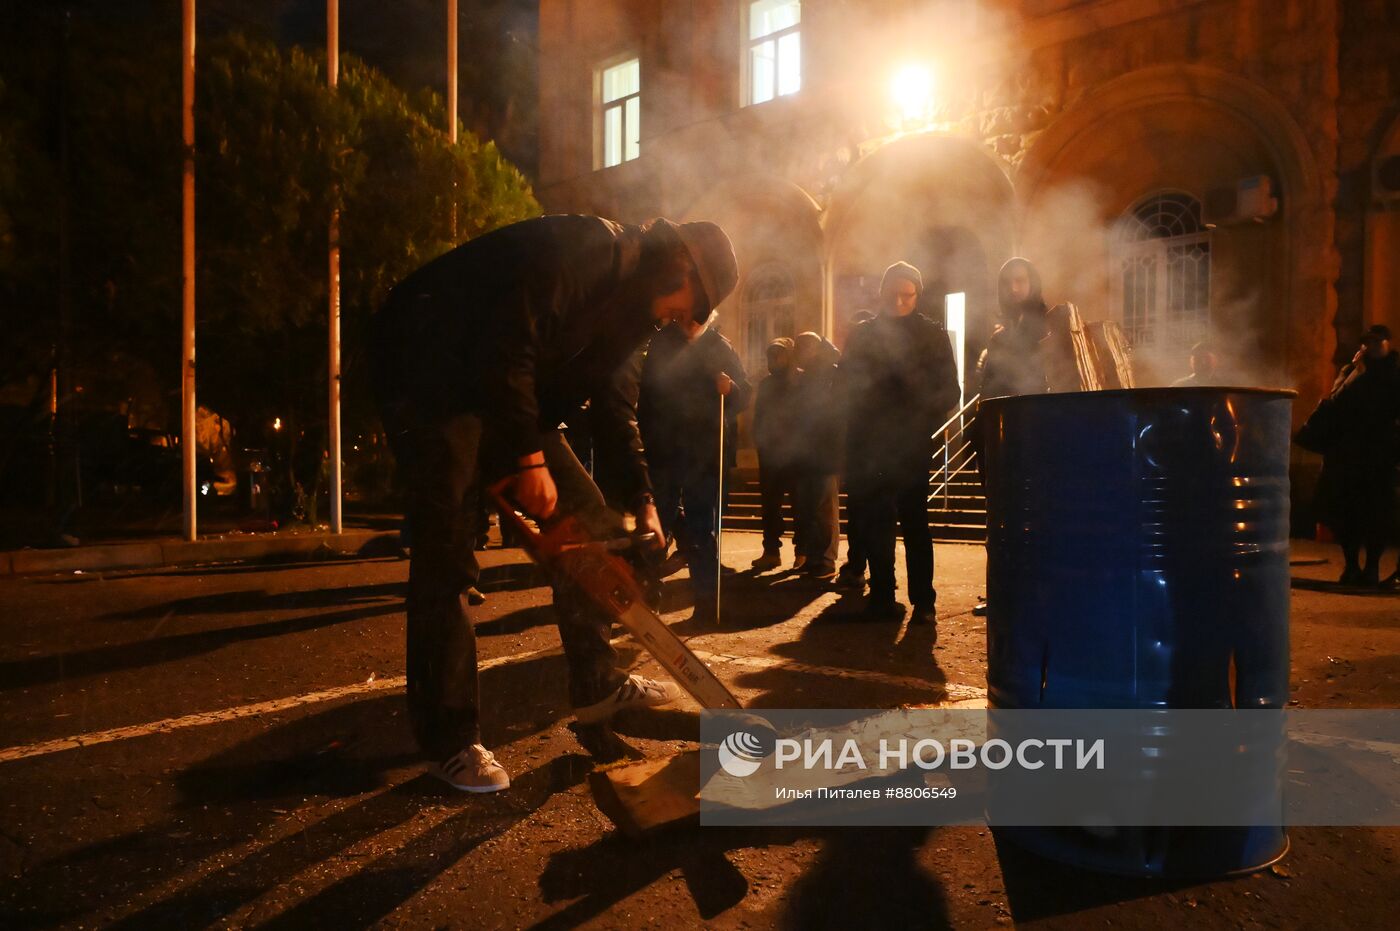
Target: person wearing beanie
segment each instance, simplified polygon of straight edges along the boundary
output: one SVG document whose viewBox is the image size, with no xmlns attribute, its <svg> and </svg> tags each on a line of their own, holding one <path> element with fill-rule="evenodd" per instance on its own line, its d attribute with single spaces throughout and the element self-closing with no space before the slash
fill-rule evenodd
<svg viewBox="0 0 1400 931">
<path fill-rule="evenodd" d="M 781 566 L 781 544 L 785 524 L 783 509 L 785 500 L 790 501 L 796 514 L 798 470 L 801 440 L 795 429 L 794 404 L 798 374 L 794 359 L 794 339 L 781 336 L 770 343 L 766 351 L 768 374 L 758 385 L 754 405 L 752 428 L 758 459 L 763 538 L 763 552 L 750 566 L 756 571 L 767 571 Z M 801 522 L 794 521 L 794 549 L 801 553 Z"/>
<path fill-rule="evenodd" d="M 933 548 L 927 518 L 927 485 L 933 447 L 932 435 L 957 405 L 960 395 L 952 346 L 944 328 L 915 310 L 923 287 L 919 270 L 900 261 L 889 267 L 883 276 L 878 317 L 853 328 L 839 370 L 847 401 L 846 462 L 848 501 L 859 520 L 871 576 L 866 615 L 875 620 L 898 620 L 904 611 L 895 599 L 894 567 L 896 523 L 904 539 L 911 621 L 933 624 L 935 603 Z"/>
<path fill-rule="evenodd" d="M 624 533 L 622 516 L 612 511 L 558 429 L 587 402 L 594 446 L 617 463 L 617 481 L 639 528 L 662 536 L 635 414 L 635 351 L 662 325 L 703 322 L 734 287 L 738 274 L 733 249 L 721 228 L 709 223 L 676 224 L 662 218 L 634 227 L 593 216 L 548 216 L 522 221 L 470 240 L 422 266 L 394 287 L 372 321 L 372 375 L 380 414 L 407 491 L 406 512 L 414 532 L 407 596 L 407 693 L 410 721 L 433 774 L 462 792 L 494 792 L 509 786 L 508 774 L 481 742 L 476 647 L 466 593 L 480 575 L 473 548 L 474 504 L 481 489 L 505 480 L 508 498 L 539 520 L 563 509 L 599 539 Z M 625 707 L 668 703 L 681 695 L 675 684 L 626 674 L 610 644 L 611 620 L 575 591 L 557 584 L 554 599 L 569 676 L 569 696 L 580 724 L 598 723 Z"/>
<path fill-rule="evenodd" d="M 657 332 L 648 345 L 642 365 L 638 421 L 656 491 L 656 502 L 662 527 L 677 543 L 677 553 L 689 567 L 694 597 L 694 621 L 711 625 L 718 620 L 718 523 L 721 467 L 720 458 L 721 408 L 724 415 L 724 469 L 732 468 L 736 461 L 737 419 L 748 403 L 752 393 L 743 364 L 729 341 L 710 324 L 680 318 Z"/>
</svg>

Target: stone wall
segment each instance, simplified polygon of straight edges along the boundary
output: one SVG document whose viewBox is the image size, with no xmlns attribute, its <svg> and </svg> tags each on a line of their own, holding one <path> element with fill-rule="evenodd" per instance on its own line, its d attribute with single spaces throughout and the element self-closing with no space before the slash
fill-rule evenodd
<svg viewBox="0 0 1400 931">
<path fill-rule="evenodd" d="M 1336 321 L 1339 337 L 1336 361 L 1350 356 L 1362 330 L 1379 316 L 1373 308 L 1364 307 L 1366 215 L 1372 210 L 1371 163 L 1379 143 L 1400 112 L 1400 5 L 1392 0 L 1340 0 L 1339 185 L 1337 199 L 1336 241 L 1341 260 Z"/>
</svg>

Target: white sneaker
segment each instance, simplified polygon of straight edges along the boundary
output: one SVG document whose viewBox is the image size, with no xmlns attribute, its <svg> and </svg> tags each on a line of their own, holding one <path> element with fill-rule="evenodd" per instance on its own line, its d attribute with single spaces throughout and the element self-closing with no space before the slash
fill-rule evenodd
<svg viewBox="0 0 1400 931">
<path fill-rule="evenodd" d="M 583 707 L 574 709 L 576 719 L 583 724 L 599 723 L 628 708 L 639 707 L 655 707 L 670 704 L 682 696 L 682 690 L 669 680 L 653 680 L 633 674 L 611 694 L 599 702 Z"/>
<path fill-rule="evenodd" d="M 500 791 L 509 787 L 510 781 L 507 773 L 490 751 L 480 744 L 474 744 L 439 764 L 435 764 L 429 769 L 430 773 L 457 790 L 474 793 L 487 793 Z"/>
</svg>

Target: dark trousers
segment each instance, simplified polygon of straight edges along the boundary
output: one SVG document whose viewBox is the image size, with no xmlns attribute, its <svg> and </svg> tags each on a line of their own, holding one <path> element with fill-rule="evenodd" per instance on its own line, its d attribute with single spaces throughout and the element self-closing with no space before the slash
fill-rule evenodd
<svg viewBox="0 0 1400 931">
<path fill-rule="evenodd" d="M 765 552 L 776 552 L 780 550 L 786 523 L 783 510 L 785 500 L 791 502 L 794 515 L 794 547 L 801 553 L 802 527 L 800 520 L 796 519 L 798 514 L 797 495 L 798 473 L 792 466 L 767 465 L 760 454 L 759 477 L 763 535 L 763 548 Z"/>
<path fill-rule="evenodd" d="M 715 462 L 698 463 L 693 459 L 664 457 L 652 463 L 651 474 L 659 518 L 666 533 L 676 538 L 678 550 L 686 556 L 695 597 L 709 599 L 715 598 L 717 575 L 717 554 L 716 531 L 719 485 Z"/>
<path fill-rule="evenodd" d="M 834 570 L 839 546 L 839 483 L 837 475 L 805 470 L 799 478 L 797 496 L 797 519 L 801 540 L 797 547 L 798 554 L 806 556 L 810 567 Z"/>
<path fill-rule="evenodd" d="M 846 485 L 847 560 L 840 570 L 843 576 L 864 580 L 866 573 L 868 560 L 867 530 L 870 495 L 862 490 L 856 483 L 848 481 Z"/>
<path fill-rule="evenodd" d="M 914 607 L 931 608 L 935 602 L 933 549 L 927 511 L 928 472 L 926 462 L 917 466 L 889 471 L 870 478 L 857 494 L 865 511 L 863 532 L 870 566 L 870 598 L 876 601 L 893 600 L 896 586 L 894 569 L 896 524 L 904 539 L 909 601 Z"/>
<path fill-rule="evenodd" d="M 474 548 L 478 497 L 482 481 L 483 424 L 479 416 L 464 414 L 410 426 L 386 423 L 408 490 L 408 513 L 413 532 L 407 603 L 407 693 L 410 716 L 419 745 L 431 758 L 442 759 L 480 740 L 480 710 L 476 641 L 464 591 L 480 579 Z M 610 642 L 611 619 L 570 588 L 559 586 L 554 589 L 554 603 L 569 674 L 569 696 L 575 707 L 598 702 L 625 680 Z M 607 510 L 597 489 L 558 431 L 545 434 L 544 457 L 558 488 L 560 510 L 578 517 L 590 532 L 602 537 L 621 534 L 621 520 Z"/>
</svg>

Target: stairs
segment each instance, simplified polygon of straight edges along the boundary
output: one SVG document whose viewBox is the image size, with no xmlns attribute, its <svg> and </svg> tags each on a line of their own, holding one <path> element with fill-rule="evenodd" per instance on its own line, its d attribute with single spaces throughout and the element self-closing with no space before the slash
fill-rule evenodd
<svg viewBox="0 0 1400 931">
<path fill-rule="evenodd" d="M 935 442 L 930 475 L 928 501 L 928 519 L 933 539 L 938 542 L 986 543 L 986 505 L 975 463 L 974 440 L 971 431 L 979 396 L 973 396 L 948 419 L 932 436 Z M 762 531 L 761 503 L 756 471 L 732 475 L 727 490 L 723 519 L 724 529 Z M 843 492 L 839 497 L 842 533 L 846 531 L 847 505 L 846 496 Z M 785 504 L 785 516 L 791 520 L 791 507 Z"/>
<path fill-rule="evenodd" d="M 958 472 L 950 476 L 946 497 L 941 493 L 928 506 L 929 523 L 935 542 L 984 543 L 986 536 L 985 500 L 976 473 L 970 470 Z M 755 475 L 730 478 L 723 521 L 725 530 L 743 530 L 762 531 L 759 487 Z M 842 533 L 846 528 L 846 496 L 843 491 L 839 498 Z M 791 521 L 791 508 L 789 504 L 785 509 L 785 516 Z"/>
</svg>

